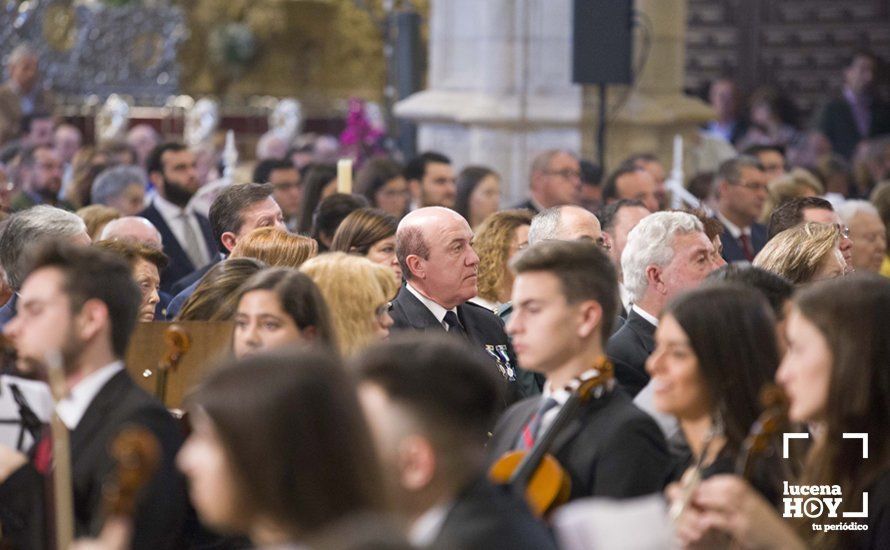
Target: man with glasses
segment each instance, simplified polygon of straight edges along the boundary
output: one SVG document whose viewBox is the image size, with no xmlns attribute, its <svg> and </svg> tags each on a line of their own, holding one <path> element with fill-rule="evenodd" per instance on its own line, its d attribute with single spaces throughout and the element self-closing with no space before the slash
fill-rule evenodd
<svg viewBox="0 0 890 550">
<path fill-rule="evenodd" d="M 751 262 L 767 242 L 767 230 L 765 226 L 756 222 L 762 214 L 768 193 L 767 176 L 756 157 L 740 156 L 723 162 L 719 167 L 715 182 L 718 193 L 718 210 L 716 217 L 724 225 L 724 230 L 720 237 L 723 247 L 723 258 L 729 263 L 744 261 Z"/>
<path fill-rule="evenodd" d="M 260 162 L 254 170 L 252 181 L 256 183 L 271 183 L 273 190 L 272 197 L 280 207 L 284 216 L 285 223 L 289 231 L 295 232 L 299 224 L 299 215 L 301 207 L 301 191 L 302 185 L 300 173 L 290 161 L 281 159 L 267 159 Z"/>
<path fill-rule="evenodd" d="M 770 216 L 768 228 L 768 240 L 785 230 L 805 222 L 815 222 L 835 225 L 840 233 L 839 248 L 845 260 L 847 272 L 853 271 L 853 242 L 850 236 L 850 229 L 842 220 L 829 201 L 818 197 L 800 197 L 789 200 L 775 209 Z"/>
<path fill-rule="evenodd" d="M 574 153 L 563 150 L 547 150 L 537 155 L 532 162 L 530 180 L 530 198 L 514 208 L 530 210 L 535 214 L 552 207 L 579 203 L 581 190 L 581 176 L 579 160 Z"/>
</svg>

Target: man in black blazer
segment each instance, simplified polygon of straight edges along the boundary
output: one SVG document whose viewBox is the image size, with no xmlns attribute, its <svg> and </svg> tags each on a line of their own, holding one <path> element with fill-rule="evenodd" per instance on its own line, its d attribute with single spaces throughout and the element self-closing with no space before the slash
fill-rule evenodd
<svg viewBox="0 0 890 550">
<path fill-rule="evenodd" d="M 757 222 L 762 214 L 768 192 L 768 178 L 757 159 L 749 156 L 740 156 L 723 162 L 720 166 L 716 178 L 718 189 L 718 210 L 716 217 L 725 228 L 720 237 L 723 248 L 723 258 L 729 263 L 744 261 L 751 262 L 767 242 L 767 230 L 765 226 Z"/>
<path fill-rule="evenodd" d="M 219 193 L 211 205 L 209 213 L 214 242 L 221 255 L 227 257 L 240 239 L 255 229 L 266 227 L 274 227 L 282 231 L 287 231 L 282 210 L 272 196 L 274 189 L 270 183 L 248 183 L 228 186 Z M 201 279 L 212 266 L 211 264 L 189 274 L 175 283 L 171 289 L 174 296 L 167 308 L 168 319 L 173 319 L 197 287 Z"/>
<path fill-rule="evenodd" d="M 200 186 L 196 168 L 195 155 L 184 145 L 177 143 L 165 143 L 155 148 L 147 159 L 147 173 L 155 188 L 155 194 L 150 205 L 139 214 L 150 221 L 162 235 L 163 249 L 170 261 L 161 274 L 161 289 L 168 293 L 176 281 L 194 271 L 220 259 L 209 222 L 206 218 L 188 208 L 188 203 Z"/>
<path fill-rule="evenodd" d="M 184 486 L 174 467 L 174 457 L 181 443 L 180 431 L 166 409 L 131 381 L 121 361 L 136 321 L 140 293 L 125 262 L 100 250 L 53 243 L 41 250 L 21 290 L 19 313 L 3 330 L 16 347 L 20 368 L 41 374 L 47 350 L 59 350 L 63 359 L 67 394 L 56 406 L 60 419 L 70 429 L 75 535 L 95 537 L 103 529 L 103 486 L 117 466 L 109 451 L 113 441 L 127 427 L 143 428 L 156 438 L 160 451 L 158 468 L 145 487 L 133 516 L 132 548 L 151 549 L 178 548 L 187 507 Z M 50 479 L 51 460 L 49 438 L 45 437 L 33 449 L 30 457 L 0 446 L 0 519 L 5 537 L 17 548 L 46 549 L 49 512 L 45 488 Z"/>
<path fill-rule="evenodd" d="M 547 379 L 542 397 L 527 399 L 511 407 L 499 420 L 489 444 L 489 458 L 493 462 L 511 450 L 531 448 L 546 433 L 556 429 L 550 451 L 571 477 L 571 499 L 594 496 L 625 498 L 657 492 L 662 489 L 668 475 L 668 454 L 664 437 L 652 418 L 637 408 L 608 374 L 561 427 L 556 423 L 572 393 L 565 388 L 575 380 L 600 375 L 611 370 L 603 349 L 614 319 L 618 301 L 616 272 L 606 254 L 592 243 L 580 241 L 546 241 L 531 246 L 513 263 L 516 274 L 513 290 L 514 312 L 508 325 L 520 362 L 528 369 L 543 373 Z"/>
<path fill-rule="evenodd" d="M 399 510 L 410 522 L 408 534 L 414 546 L 448 549 L 552 549 L 555 544 L 543 523 L 533 518 L 525 504 L 502 487 L 490 485 L 484 473 L 484 445 L 499 410 L 500 390 L 499 378 L 477 354 L 471 353 L 453 339 L 431 334 L 400 334 L 388 342 L 369 349 L 358 357 L 355 365 L 360 379 L 359 396 L 386 471 L 393 473 L 388 479 Z"/>
<path fill-rule="evenodd" d="M 651 379 L 645 369 L 645 362 L 654 349 L 654 336 L 660 313 L 669 300 L 682 291 L 695 287 L 721 263 L 711 242 L 706 236 L 701 222 L 690 214 L 679 212 L 660 212 L 645 217 L 630 231 L 621 262 L 625 286 L 633 301 L 625 324 L 608 340 L 606 351 L 615 368 L 616 379 L 633 398 Z"/>
<path fill-rule="evenodd" d="M 513 208 L 526 209 L 536 214 L 548 208 L 570 204 L 579 204 L 581 189 L 581 174 L 580 163 L 576 155 L 570 151 L 553 149 L 541 152 L 532 160 L 529 187 L 529 198 Z"/>
<path fill-rule="evenodd" d="M 534 377 L 520 371 L 511 345 L 500 319 L 489 310 L 467 301 L 477 295 L 476 269 L 480 260 L 471 246 L 473 234 L 465 219 L 454 211 L 441 207 L 426 207 L 411 212 L 400 222 L 397 232 L 396 253 L 406 280 L 392 304 L 390 314 L 394 322 L 392 331 L 411 330 L 447 332 L 461 338 L 470 348 L 483 351 L 508 384 L 508 403 L 520 397 L 539 393 L 540 389 Z"/>
<path fill-rule="evenodd" d="M 875 136 L 890 133 L 890 107 L 872 94 L 876 58 L 871 52 L 859 51 L 853 54 L 846 65 L 843 72 L 844 85 L 842 94 L 825 105 L 816 118 L 816 129 L 826 136 L 831 143 L 833 150 L 847 159 L 851 159 L 859 142 L 864 139 Z"/>
</svg>

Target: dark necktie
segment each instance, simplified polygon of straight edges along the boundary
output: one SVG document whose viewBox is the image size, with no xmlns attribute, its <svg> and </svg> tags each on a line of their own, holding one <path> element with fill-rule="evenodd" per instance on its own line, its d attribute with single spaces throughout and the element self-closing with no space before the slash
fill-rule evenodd
<svg viewBox="0 0 890 550">
<path fill-rule="evenodd" d="M 520 435 L 519 441 L 517 443 L 517 448 L 521 450 L 527 450 L 532 448 L 539 434 L 544 415 L 550 410 L 559 404 L 553 397 L 549 397 L 543 400 L 539 408 L 524 427 Z"/>
<path fill-rule="evenodd" d="M 447 311 L 444 317 L 444 321 L 448 327 L 448 332 L 456 334 L 466 338 L 467 334 L 464 328 L 461 324 L 455 312 L 451 311 Z"/>
<path fill-rule="evenodd" d="M 750 238 L 746 233 L 742 233 L 739 238 L 740 243 L 745 257 L 748 262 L 752 262 L 754 258 L 754 253 Z"/>
</svg>

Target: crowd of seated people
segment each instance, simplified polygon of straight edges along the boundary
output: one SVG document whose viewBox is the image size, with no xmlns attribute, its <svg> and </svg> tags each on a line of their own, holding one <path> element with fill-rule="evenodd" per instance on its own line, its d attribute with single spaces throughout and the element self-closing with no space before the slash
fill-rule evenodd
<svg viewBox="0 0 890 550">
<path fill-rule="evenodd" d="M 509 182 L 484 162 L 461 167 L 441 151 L 358 159 L 355 193 L 338 192 L 338 172 L 326 147 L 264 139 L 251 182 L 226 182 L 204 212 L 193 201 L 214 172 L 199 169 L 198 152 L 141 124 L 131 129 L 126 143 L 93 146 L 71 124 L 51 117 L 52 101 L 24 81 L 11 88 L 36 109 L 0 123 L 2 173 L 0 243 L 0 329 L 16 359 L 0 371 L 0 407 L 29 437 L 0 435 L 0 545 L 37 550 L 53 547 L 51 523 L 64 511 L 46 490 L 59 470 L 50 425 L 69 435 L 75 548 L 576 548 L 579 535 L 563 521 L 569 512 L 599 514 L 585 503 L 620 502 L 610 539 L 625 547 L 890 548 L 890 272 L 890 124 L 884 103 L 872 91 L 876 57 L 858 51 L 844 68 L 841 95 L 818 111 L 811 126 L 797 124 L 781 91 L 768 86 L 752 92 L 747 116 L 731 78 L 717 79 L 709 91 L 718 118 L 700 130 L 733 152 L 688 181 L 700 204 L 678 206 L 662 159 L 647 151 L 628 151 L 621 163 L 605 171 L 566 149 L 542 150 L 528 159 L 528 181 Z M 158 354 L 144 338 L 160 321 L 212 328 L 225 344 L 199 360 L 204 373 L 183 400 L 184 418 L 138 386 L 127 369 L 130 356 Z M 157 443 L 158 464 L 126 515 L 102 504 L 115 464 L 113 442 L 130 426 L 140 426 Z M 791 487 L 829 487 L 828 514 L 795 514 Z M 48 374 L 57 357 L 63 364 L 55 421 L 40 403 L 52 403 Z M 27 46 L 8 58 L 13 79 L 37 59 Z M 656 503 L 650 531 L 620 517 L 647 507 Z M 552 466 L 558 486 L 544 490 L 537 475 Z M 662 541 L 642 544 L 657 524 L 668 527 Z M 519 185 L 525 197 L 518 205 L 506 199 Z M 797 435 L 790 459 L 782 433 Z"/>
</svg>

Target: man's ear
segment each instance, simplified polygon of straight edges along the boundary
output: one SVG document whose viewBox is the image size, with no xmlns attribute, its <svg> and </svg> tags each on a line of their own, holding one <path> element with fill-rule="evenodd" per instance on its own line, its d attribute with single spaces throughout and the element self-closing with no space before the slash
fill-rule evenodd
<svg viewBox="0 0 890 550">
<path fill-rule="evenodd" d="M 434 479 L 437 465 L 435 451 L 428 440 L 418 435 L 411 435 L 400 441 L 398 445 L 397 454 L 399 481 L 402 487 L 407 491 L 416 492 L 420 491 L 427 487 Z"/>
<path fill-rule="evenodd" d="M 660 267 L 653 265 L 649 265 L 646 270 L 648 285 L 653 288 L 658 292 L 665 295 L 667 292 L 665 283 L 662 277 L 662 270 Z"/>
<path fill-rule="evenodd" d="M 586 338 L 592 334 L 601 326 L 603 314 L 602 306 L 596 300 L 588 300 L 579 304 L 579 323 L 577 327 L 577 333 L 579 337 Z"/>
<path fill-rule="evenodd" d="M 408 255 L 405 261 L 412 275 L 422 280 L 427 276 L 423 259 L 417 255 Z"/>
<path fill-rule="evenodd" d="M 93 338 L 107 326 L 109 325 L 109 313 L 107 304 L 97 299 L 90 299 L 85 302 L 78 313 L 74 316 L 75 329 L 80 339 L 85 341 Z"/>
<path fill-rule="evenodd" d="M 223 245 L 230 253 L 237 243 L 237 237 L 235 233 L 228 231 L 221 234 L 220 240 Z"/>
</svg>

